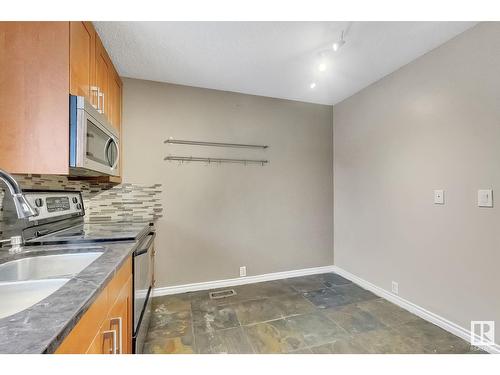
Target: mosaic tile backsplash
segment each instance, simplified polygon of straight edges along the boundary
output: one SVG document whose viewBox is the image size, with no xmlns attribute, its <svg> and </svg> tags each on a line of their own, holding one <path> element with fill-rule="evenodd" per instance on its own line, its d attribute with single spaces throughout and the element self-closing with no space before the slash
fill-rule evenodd
<svg viewBox="0 0 500 375">
<path fill-rule="evenodd" d="M 123 221 L 134 221 L 143 222 L 156 220 L 161 217 L 163 210 L 160 199 L 162 188 L 161 184 L 145 185 L 124 183 L 119 185 L 81 180 L 71 180 L 64 176 L 42 175 L 16 175 L 15 177 L 23 189 L 60 190 L 74 190 L 81 191 L 86 211 L 85 221 L 90 222 Z M 10 199 L 9 194 L 5 194 L 5 185 L 0 180 L 0 237 L 2 229 L 2 209 L 4 199 Z"/>
</svg>

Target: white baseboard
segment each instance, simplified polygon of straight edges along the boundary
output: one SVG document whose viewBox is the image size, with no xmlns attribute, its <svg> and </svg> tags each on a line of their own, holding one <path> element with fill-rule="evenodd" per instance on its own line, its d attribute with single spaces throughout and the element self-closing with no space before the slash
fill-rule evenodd
<svg viewBox="0 0 500 375">
<path fill-rule="evenodd" d="M 420 317 L 469 342 L 471 342 L 471 331 L 464 328 L 444 318 L 390 292 L 354 275 L 336 266 L 332 266 L 332 271 L 368 290 L 381 297 Z M 494 344 L 495 345 L 479 346 L 484 350 L 493 354 L 500 354 L 500 345 Z"/>
<path fill-rule="evenodd" d="M 260 282 L 303 276 L 324 273 L 333 272 L 334 266 L 324 266 L 322 267 L 318 267 L 295 270 L 242 277 L 212 281 L 188 284 L 166 287 L 159 287 L 154 289 L 154 296 L 159 296 L 183 293 L 188 292 L 221 288 Z"/>
<path fill-rule="evenodd" d="M 375 285 L 340 268 L 332 265 L 333 266 L 327 266 L 303 269 L 265 274 L 221 280 L 188 284 L 168 287 L 159 287 L 154 289 L 154 296 L 161 296 L 196 291 L 214 289 L 287 278 L 332 272 L 334 272 L 342 276 L 360 286 L 414 314 L 425 320 L 430 322 L 463 339 L 469 342 L 471 341 L 471 333 L 470 331 L 448 320 L 386 290 Z M 484 350 L 493 354 L 500 354 L 500 345 L 497 344 L 488 346 L 479 346 Z"/>
</svg>

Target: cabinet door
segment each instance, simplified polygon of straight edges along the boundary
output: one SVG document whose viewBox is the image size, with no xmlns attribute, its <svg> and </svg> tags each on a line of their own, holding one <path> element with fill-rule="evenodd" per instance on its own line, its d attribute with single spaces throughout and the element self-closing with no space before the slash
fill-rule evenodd
<svg viewBox="0 0 500 375">
<path fill-rule="evenodd" d="M 109 83 L 110 87 L 109 91 L 109 115 L 111 124 L 120 132 L 121 127 L 122 105 L 122 84 L 121 80 L 115 70 L 112 67 L 109 79 Z"/>
<path fill-rule="evenodd" d="M 100 342 L 104 338 L 100 336 L 104 327 L 110 326 L 107 321 L 107 317 L 109 309 L 108 292 L 106 287 L 101 293 L 80 320 L 56 351 L 56 353 L 63 354 L 82 354 L 89 350 L 90 345 L 93 353 L 98 350 L 102 350 L 104 344 L 110 345 L 108 335 L 107 342 Z"/>
<path fill-rule="evenodd" d="M 86 97 L 92 104 L 96 104 L 96 93 L 91 90 L 94 78 L 95 58 L 95 39 L 96 33 L 91 23 L 83 21 L 74 21 L 70 23 L 70 94 Z"/>
<path fill-rule="evenodd" d="M 101 113 L 102 113 L 110 120 L 108 115 L 109 105 L 109 76 L 111 68 L 110 61 L 106 52 L 98 35 L 96 33 L 96 64 L 95 85 L 99 91 L 99 97 L 98 95 L 96 106 Z"/>
<path fill-rule="evenodd" d="M 132 278 L 130 277 L 125 285 L 122 289 L 118 298 L 109 313 L 110 331 L 116 332 L 116 345 L 117 347 L 116 354 L 127 354 L 131 353 L 132 330 L 131 321 L 130 307 L 132 303 Z"/>
<path fill-rule="evenodd" d="M 69 107 L 68 102 L 69 75 L 69 22 L 0 22 L 0 168 L 12 173 L 23 174 L 69 174 L 69 153 L 68 130 Z"/>
</svg>

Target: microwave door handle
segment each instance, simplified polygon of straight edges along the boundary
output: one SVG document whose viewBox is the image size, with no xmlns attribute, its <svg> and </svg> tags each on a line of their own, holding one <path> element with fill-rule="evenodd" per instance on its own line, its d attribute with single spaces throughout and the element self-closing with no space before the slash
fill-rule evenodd
<svg viewBox="0 0 500 375">
<path fill-rule="evenodd" d="M 117 154 L 115 162 L 112 168 L 113 168 L 114 171 L 118 166 L 118 165 L 120 158 L 120 149 L 119 144 L 115 141 L 117 140 L 113 139 L 114 140 L 117 152 Z"/>
<path fill-rule="evenodd" d="M 104 154 L 108 163 L 112 170 L 115 170 L 118 164 L 120 156 L 120 151 L 118 145 L 116 141 L 113 137 L 110 137 L 106 142 L 104 146 Z M 107 151 L 109 146 L 112 141 L 114 142 L 116 147 L 117 153 L 116 159 L 114 163 L 115 164 L 111 164 L 110 160 L 109 160 Z"/>
<path fill-rule="evenodd" d="M 104 146 L 104 157 L 105 157 L 108 164 L 112 169 L 112 166 L 108 156 L 108 149 L 112 139 L 110 136 L 106 142 Z"/>
</svg>

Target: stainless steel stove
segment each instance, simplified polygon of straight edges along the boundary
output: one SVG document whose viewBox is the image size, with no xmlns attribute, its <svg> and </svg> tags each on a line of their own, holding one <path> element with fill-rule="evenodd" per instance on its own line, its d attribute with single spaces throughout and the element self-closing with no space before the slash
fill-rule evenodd
<svg viewBox="0 0 500 375">
<path fill-rule="evenodd" d="M 123 222 L 89 223 L 84 223 L 85 209 L 81 194 L 77 191 L 46 191 L 26 190 L 24 195 L 28 201 L 37 211 L 36 215 L 22 221 L 16 220 L 17 228 L 10 230 L 17 230 L 17 235 L 21 232 L 25 246 L 47 244 L 85 243 L 127 241 L 139 241 L 152 230 L 150 223 Z"/>
<path fill-rule="evenodd" d="M 56 231 L 45 234 L 45 232 L 35 231 L 35 236 L 26 240 L 25 245 L 38 244 L 52 244 L 65 243 L 88 242 L 136 241 L 142 238 L 151 230 L 148 223 L 133 223 L 126 222 L 122 223 L 87 223 L 74 225 L 69 228 Z"/>
</svg>

